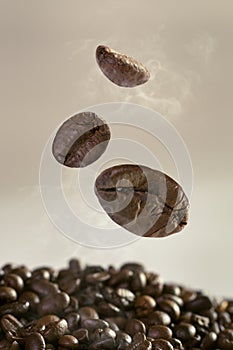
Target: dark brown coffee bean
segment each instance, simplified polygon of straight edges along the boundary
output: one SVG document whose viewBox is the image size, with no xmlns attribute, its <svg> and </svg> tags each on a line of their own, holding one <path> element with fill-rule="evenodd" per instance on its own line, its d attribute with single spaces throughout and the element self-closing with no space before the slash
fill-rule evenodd
<svg viewBox="0 0 233 350">
<path fill-rule="evenodd" d="M 20 292 L 21 292 L 24 286 L 24 282 L 22 278 L 18 275 L 16 274 L 10 273 L 6 275 L 5 275 L 3 279 L 4 281 L 5 286 L 10 287 L 11 287 L 19 293 Z"/>
<path fill-rule="evenodd" d="M 178 296 L 177 295 L 164 293 L 165 294 L 161 295 L 158 299 L 157 297 L 157 301 L 164 300 L 164 299 L 168 299 L 172 300 L 178 304 L 180 306 L 178 307 L 183 307 L 184 303 L 182 299 L 183 298 L 181 298 Z"/>
<path fill-rule="evenodd" d="M 233 348 L 233 329 L 227 329 L 219 333 L 217 341 L 217 345 L 220 349 L 227 350 L 232 350 Z"/>
<path fill-rule="evenodd" d="M 29 291 L 26 291 L 19 295 L 19 302 L 24 303 L 28 302 L 30 310 L 31 310 L 35 311 L 38 303 L 40 302 L 40 300 L 37 294 L 33 292 Z"/>
<path fill-rule="evenodd" d="M 87 306 L 85 307 L 81 307 L 78 311 L 79 314 L 81 319 L 81 322 L 85 320 L 86 319 L 98 319 L 99 317 L 99 316 L 95 309 Z"/>
<path fill-rule="evenodd" d="M 173 346 L 170 341 L 163 339 L 156 339 L 152 341 L 152 349 L 155 350 L 172 350 L 174 349 Z"/>
<path fill-rule="evenodd" d="M 59 280 L 58 284 L 60 289 L 65 292 L 69 294 L 72 294 L 78 291 L 80 286 L 80 279 L 72 276 L 68 276 Z"/>
<path fill-rule="evenodd" d="M 21 348 L 21 347 L 18 342 L 14 341 L 10 346 L 9 350 L 20 350 Z"/>
<path fill-rule="evenodd" d="M 11 272 L 12 273 L 20 276 L 24 281 L 24 283 L 27 279 L 31 278 L 31 273 L 27 266 L 23 265 L 12 269 Z"/>
<path fill-rule="evenodd" d="M 50 294 L 57 294 L 58 290 L 58 286 L 55 284 L 45 279 L 34 279 L 29 282 L 29 286 L 30 290 L 34 292 L 40 296 L 46 296 Z"/>
<path fill-rule="evenodd" d="M 37 329 L 39 330 L 44 328 L 51 323 L 54 323 L 59 321 L 61 319 L 56 315 L 48 315 L 44 316 L 38 319 L 36 325 Z"/>
<path fill-rule="evenodd" d="M 176 338 L 173 338 L 168 341 L 172 344 L 172 345 L 175 350 L 184 350 L 184 348 L 181 341 L 180 340 Z"/>
<path fill-rule="evenodd" d="M 41 316 L 48 314 L 61 314 L 62 311 L 69 305 L 70 299 L 69 295 L 65 292 L 61 292 L 54 295 L 49 295 L 46 297 L 44 297 L 38 305 L 37 310 L 38 314 Z"/>
<path fill-rule="evenodd" d="M 201 349 L 206 350 L 213 349 L 213 348 L 215 345 L 217 338 L 217 334 L 214 332 L 208 332 L 210 333 L 206 334 L 201 343 Z"/>
<path fill-rule="evenodd" d="M 171 318 L 168 313 L 167 313 L 163 311 L 156 310 L 149 315 L 148 320 L 148 324 L 152 326 L 153 325 L 164 325 L 166 326 L 170 324 L 171 322 Z"/>
<path fill-rule="evenodd" d="M 212 307 L 212 303 L 209 297 L 204 295 L 200 295 L 202 296 L 198 296 L 193 300 L 192 300 L 185 304 L 186 309 L 193 312 L 197 312 L 196 313 L 201 311 L 210 309 Z"/>
<path fill-rule="evenodd" d="M 167 340 L 172 338 L 172 331 L 169 327 L 162 325 L 153 325 L 155 326 L 151 326 L 148 330 L 148 337 L 155 338 L 160 338 L 165 339 Z"/>
<path fill-rule="evenodd" d="M 180 231 L 187 223 L 188 200 L 180 186 L 173 179 L 159 171 L 148 168 L 148 167 L 130 164 L 122 164 L 104 170 L 97 178 L 95 182 L 95 192 L 100 203 L 111 219 L 131 232 L 141 236 L 158 237 L 164 237 Z"/>
<path fill-rule="evenodd" d="M 46 350 L 56 350 L 55 346 L 51 344 L 46 344 Z"/>
<path fill-rule="evenodd" d="M 104 317 L 116 317 L 121 315 L 122 313 L 120 309 L 116 306 L 110 303 L 102 302 L 100 302 L 98 306 L 98 314 Z"/>
<path fill-rule="evenodd" d="M 105 338 L 107 339 L 102 339 L 94 341 L 89 347 L 89 350 L 93 350 L 102 349 L 110 350 L 114 349 L 115 345 L 115 340 L 112 338 Z"/>
<path fill-rule="evenodd" d="M 117 349 L 119 350 L 123 350 L 132 342 L 132 338 L 126 333 L 121 331 L 117 331 L 119 332 L 116 332 L 116 341 Z"/>
<path fill-rule="evenodd" d="M 137 292 L 135 291 L 140 291 L 144 288 L 145 288 L 147 280 L 146 277 L 145 273 L 140 271 L 135 271 L 133 275 L 133 277 L 130 284 L 132 291 Z"/>
<path fill-rule="evenodd" d="M 136 313 L 138 317 L 144 317 L 151 313 L 154 309 L 156 305 L 156 301 L 150 296 L 146 295 L 142 295 L 138 297 L 137 297 L 135 301 L 134 305 L 136 309 Z"/>
<path fill-rule="evenodd" d="M 88 330 L 103 329 L 109 326 L 108 322 L 104 321 L 106 320 L 98 319 L 86 319 L 82 321 L 81 325 L 82 327 L 87 329 Z"/>
<path fill-rule="evenodd" d="M 46 342 L 53 343 L 58 340 L 61 336 L 65 334 L 68 328 L 67 322 L 65 319 L 61 319 L 61 320 L 51 323 L 49 323 L 46 327 L 44 331 L 42 331 L 42 335 L 43 335 L 46 341 Z"/>
<path fill-rule="evenodd" d="M 0 286 L 0 303 L 8 303 L 16 300 L 17 299 L 17 295 L 16 290 L 11 287 L 4 286 Z"/>
<path fill-rule="evenodd" d="M 169 284 L 168 283 L 164 284 L 164 286 L 163 293 L 166 294 L 170 294 L 178 296 L 182 295 L 181 294 L 181 290 L 180 286 L 173 284 Z"/>
<path fill-rule="evenodd" d="M 127 321 L 125 317 L 121 316 L 116 316 L 118 317 L 110 317 L 108 318 L 107 316 L 106 320 L 109 324 L 113 323 L 117 325 L 117 327 L 121 330 L 125 328 L 126 321 Z"/>
<path fill-rule="evenodd" d="M 19 335 L 19 332 L 20 330 L 23 326 L 21 322 L 12 315 L 8 314 L 7 314 L 3 316 L 2 316 L 0 320 L 0 325 L 3 331 L 6 332 L 11 332 L 15 335 Z"/>
<path fill-rule="evenodd" d="M 78 299 L 76 297 L 72 296 L 70 296 L 70 302 L 69 304 L 64 310 L 65 313 L 75 312 L 78 310 L 79 302 L 78 304 Z"/>
<path fill-rule="evenodd" d="M 25 350 L 45 350 L 46 348 L 45 341 L 43 337 L 40 333 L 33 333 L 29 335 L 25 338 Z"/>
<path fill-rule="evenodd" d="M 80 319 L 80 315 L 76 312 L 71 312 L 67 314 L 66 314 L 64 318 L 65 318 L 68 324 L 68 329 L 71 331 L 78 328 L 78 324 Z"/>
<path fill-rule="evenodd" d="M 32 273 L 32 279 L 39 279 L 50 280 L 50 271 L 49 273 L 48 269 L 40 268 L 39 269 L 35 269 Z"/>
<path fill-rule="evenodd" d="M 61 347 L 65 349 L 77 349 L 79 344 L 77 338 L 71 335 L 64 335 L 59 338 L 58 343 L 59 347 Z"/>
<path fill-rule="evenodd" d="M 125 269 L 118 271 L 112 275 L 110 280 L 109 281 L 109 286 L 117 286 L 124 284 L 122 283 L 128 282 L 130 281 L 133 275 L 133 271 Z"/>
<path fill-rule="evenodd" d="M 141 333 L 146 333 L 146 328 L 143 322 L 137 319 L 131 319 L 126 322 L 126 323 L 124 331 L 130 335 L 130 336 L 134 336 L 135 334 L 140 332 Z"/>
<path fill-rule="evenodd" d="M 163 311 L 164 311 L 169 314 L 170 317 L 174 320 L 178 320 L 178 319 L 180 316 L 180 308 L 177 303 L 172 300 L 168 299 L 161 299 L 163 300 L 158 300 L 158 304 L 160 309 Z"/>
<path fill-rule="evenodd" d="M 127 262 L 129 263 L 125 263 L 121 266 L 120 270 L 130 270 L 134 272 L 145 272 L 145 269 L 143 265 L 136 262 Z"/>
<path fill-rule="evenodd" d="M 87 343 L 89 340 L 88 330 L 83 328 L 80 328 L 76 330 L 71 334 L 77 338 L 80 344 Z"/>
<path fill-rule="evenodd" d="M 82 112 L 71 117 L 62 124 L 56 134 L 52 147 L 52 151 L 55 158 L 59 163 L 69 167 L 76 168 L 85 167 L 98 159 L 103 154 L 107 147 L 110 137 L 110 129 L 104 120 L 92 112 Z"/>
<path fill-rule="evenodd" d="M 150 75 L 148 71 L 142 64 L 131 57 L 117 52 L 113 50 L 106 46 L 101 45 L 96 48 L 96 59 L 99 66 L 101 70 L 107 78 L 115 84 L 122 87 L 134 87 L 146 83 L 149 79 Z"/>
<path fill-rule="evenodd" d="M 195 327 L 191 324 L 183 322 L 180 323 L 176 325 L 175 324 L 174 330 L 175 336 L 183 342 L 187 342 L 188 341 L 195 336 L 196 332 L 196 331 Z"/>
<path fill-rule="evenodd" d="M 11 314 L 15 316 L 20 316 L 28 311 L 29 307 L 29 303 L 27 302 L 21 302 L 15 301 L 17 302 L 14 302 L 0 306 L 0 316 L 4 315 L 5 314 Z"/>
<path fill-rule="evenodd" d="M 135 341 L 131 343 L 131 344 L 127 346 L 127 350 L 151 350 L 152 348 L 152 344 L 151 342 L 147 340 L 142 340 L 144 341 L 138 341 L 140 342 Z"/>
</svg>

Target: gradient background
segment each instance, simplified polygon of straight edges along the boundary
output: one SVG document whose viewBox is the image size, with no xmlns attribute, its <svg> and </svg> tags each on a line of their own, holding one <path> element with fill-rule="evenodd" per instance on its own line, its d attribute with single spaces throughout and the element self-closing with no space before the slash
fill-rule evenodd
<svg viewBox="0 0 233 350">
<path fill-rule="evenodd" d="M 148 269 L 159 272 L 168 281 L 173 281 L 204 289 L 216 295 L 233 296 L 233 258 L 232 205 L 233 189 L 232 185 L 233 169 L 232 159 L 233 55 L 232 39 L 233 27 L 233 4 L 231 0 L 189 0 L 172 1 L 156 0 L 138 1 L 132 0 L 122 1 L 102 0 L 96 1 L 24 0 L 0 0 L 0 41 L 1 151 L 1 167 L 0 228 L 1 242 L 0 263 L 12 262 L 28 264 L 33 267 L 42 264 L 51 264 L 58 267 L 64 266 L 70 257 L 77 256 L 85 263 L 116 264 L 130 260 L 142 261 Z M 141 239 L 133 244 L 119 249 L 99 250 L 83 247 L 64 237 L 51 223 L 45 211 L 40 197 L 38 176 L 41 154 L 52 131 L 69 116 L 77 111 L 92 105 L 115 101 L 129 101 L 155 109 L 174 125 L 186 143 L 192 160 L 194 177 L 189 226 L 181 233 L 161 240 Z M 152 73 L 152 79 L 146 85 L 133 89 L 122 89 L 109 82 L 100 72 L 96 64 L 94 55 L 95 49 L 98 44 L 106 44 L 121 52 L 128 53 L 146 64 Z M 173 166 L 158 149 L 158 155 L 166 173 L 173 175 Z"/>
</svg>

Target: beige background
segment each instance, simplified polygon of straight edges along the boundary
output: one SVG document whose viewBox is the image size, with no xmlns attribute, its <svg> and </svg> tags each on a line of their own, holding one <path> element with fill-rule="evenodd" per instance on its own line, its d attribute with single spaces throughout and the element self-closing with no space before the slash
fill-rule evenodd
<svg viewBox="0 0 233 350">
<path fill-rule="evenodd" d="M 159 271 L 166 280 L 180 282 L 199 288 L 203 288 L 217 295 L 233 295 L 232 266 L 232 200 L 233 194 L 232 135 L 233 123 L 232 119 L 233 57 L 232 53 L 233 13 L 233 2 L 225 0 L 135 1 L 113 1 L 109 0 L 89 1 L 0 0 L 0 32 L 1 160 L 1 199 L 0 204 L 1 220 L 0 224 L 1 246 L 0 260 L 2 264 L 9 261 L 27 263 L 31 266 L 47 263 L 62 267 L 71 256 L 79 256 L 83 262 L 107 264 L 112 263 L 118 264 L 127 260 L 138 260 L 144 262 L 148 269 Z M 124 248 L 111 250 L 98 250 L 79 246 L 63 236 L 51 223 L 41 202 L 38 177 L 41 154 L 50 135 L 61 122 L 73 113 L 89 106 L 112 101 L 129 101 L 155 109 L 174 125 L 186 143 L 193 163 L 194 181 L 189 226 L 181 233 L 165 240 L 141 240 Z M 150 83 L 135 89 L 121 89 L 109 82 L 100 72 L 95 62 L 94 54 L 96 46 L 103 43 L 133 56 L 146 64 L 152 73 Z M 161 150 L 158 154 L 166 172 L 173 175 L 173 168 Z"/>
</svg>

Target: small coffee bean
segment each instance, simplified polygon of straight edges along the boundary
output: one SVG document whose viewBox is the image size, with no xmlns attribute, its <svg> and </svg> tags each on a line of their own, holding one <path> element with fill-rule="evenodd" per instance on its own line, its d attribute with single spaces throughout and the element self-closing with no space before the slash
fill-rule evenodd
<svg viewBox="0 0 233 350">
<path fill-rule="evenodd" d="M 46 350 L 56 350 L 55 346 L 51 344 L 46 344 Z"/>
<path fill-rule="evenodd" d="M 166 326 L 170 324 L 171 322 L 171 318 L 168 313 L 167 313 L 163 311 L 156 310 L 149 315 L 148 320 L 148 324 L 152 326 L 153 325 L 164 325 Z"/>
<path fill-rule="evenodd" d="M 72 296 L 70 296 L 70 302 L 69 304 L 64 310 L 65 313 L 75 312 L 78 310 L 79 302 L 78 304 L 78 299 L 76 297 Z M 67 294 L 69 294 L 68 292 Z"/>
<path fill-rule="evenodd" d="M 130 270 L 134 272 L 145 272 L 145 269 L 143 265 L 136 262 L 127 262 L 129 263 L 124 263 L 120 268 L 120 270 Z"/>
<path fill-rule="evenodd" d="M 24 341 L 25 341 L 25 350 L 45 350 L 46 348 L 45 340 L 44 340 L 43 336 L 39 333 L 32 333 L 26 337 Z"/>
<path fill-rule="evenodd" d="M 124 269 L 117 272 L 112 275 L 110 280 L 109 281 L 109 286 L 114 286 L 122 284 L 126 282 L 129 282 L 133 275 L 133 271 L 125 269 Z"/>
<path fill-rule="evenodd" d="M 217 346 L 221 349 L 226 350 L 232 350 L 233 348 L 233 329 L 227 329 L 225 330 L 220 332 L 218 336 L 217 342 Z"/>
<path fill-rule="evenodd" d="M 195 336 L 196 332 L 196 331 L 195 327 L 191 324 L 183 322 L 179 323 L 180 324 L 175 325 L 174 330 L 175 336 L 181 340 L 181 341 L 186 342 L 188 341 Z"/>
<path fill-rule="evenodd" d="M 214 346 L 217 339 L 217 334 L 214 332 L 208 332 L 210 333 L 206 334 L 201 343 L 201 349 L 206 350 L 213 349 Z"/>
<path fill-rule="evenodd" d="M 105 76 L 112 82 L 119 86 L 124 87 L 134 87 L 143 84 L 149 80 L 150 75 L 148 71 L 142 64 L 131 57 L 117 52 L 113 50 L 106 46 L 101 45 L 96 48 L 96 59 L 99 67 Z"/>
<path fill-rule="evenodd" d="M 109 326 L 108 322 L 105 321 L 101 319 L 85 319 L 81 322 L 81 326 L 84 328 L 89 329 L 87 330 L 103 329 Z"/>
<path fill-rule="evenodd" d="M 32 279 L 39 279 L 50 280 L 50 271 L 49 273 L 48 269 L 38 268 L 40 269 L 35 269 L 32 273 Z"/>
<path fill-rule="evenodd" d="M 113 338 L 109 337 L 109 338 L 102 339 L 94 341 L 89 347 L 89 350 L 93 350 L 102 349 L 110 350 L 114 349 L 115 344 L 115 340 Z"/>
<path fill-rule="evenodd" d="M 45 279 L 34 279 L 36 280 L 31 280 L 29 284 L 30 290 L 42 297 L 46 296 L 50 294 L 56 294 L 58 291 L 58 286 L 55 284 Z"/>
<path fill-rule="evenodd" d="M 58 284 L 61 291 L 63 291 L 69 294 L 72 294 L 78 291 L 80 286 L 80 279 L 72 276 L 68 276 L 59 280 Z"/>
<path fill-rule="evenodd" d="M 106 317 L 115 317 L 121 315 L 121 310 L 116 306 L 110 303 L 102 302 L 100 302 L 98 306 L 98 311 L 99 315 Z"/>
<path fill-rule="evenodd" d="M 29 304 L 27 301 L 22 303 L 17 301 L 15 302 L 14 302 L 0 306 L 0 316 L 6 314 L 11 314 L 15 316 L 19 316 L 27 312 L 29 308 Z"/>
<path fill-rule="evenodd" d="M 152 341 L 152 348 L 155 350 L 172 350 L 174 349 L 173 346 L 170 341 L 163 339 L 156 339 Z"/>
<path fill-rule="evenodd" d="M 182 295 L 181 294 L 181 289 L 178 285 L 172 284 L 166 284 L 168 283 L 164 284 L 164 286 L 163 293 L 166 294 L 170 294 L 178 296 Z"/>
<path fill-rule="evenodd" d="M 71 331 L 78 328 L 78 324 L 80 319 L 80 315 L 76 312 L 71 312 L 67 314 L 66 314 L 64 318 L 65 318 L 68 324 L 68 329 Z"/>
<path fill-rule="evenodd" d="M 70 299 L 69 295 L 65 292 L 61 292 L 54 295 L 49 295 L 46 297 L 44 297 L 38 305 L 37 310 L 38 314 L 41 316 L 48 314 L 61 314 L 62 311 L 69 305 Z"/>
<path fill-rule="evenodd" d="M 140 291 L 144 288 L 145 288 L 147 280 L 146 277 L 145 273 L 141 271 L 135 271 L 133 275 L 133 277 L 130 284 L 131 286 L 132 291 L 137 292 L 135 291 Z"/>
<path fill-rule="evenodd" d="M 20 276 L 23 280 L 25 282 L 26 280 L 31 278 L 31 273 L 29 269 L 24 265 L 17 267 L 12 269 L 11 272 L 12 273 Z"/>
<path fill-rule="evenodd" d="M 132 339 L 127 333 L 121 331 L 117 331 L 119 332 L 116 332 L 116 339 L 117 349 L 120 350 L 124 350 L 130 343 L 131 345 Z"/>
<path fill-rule="evenodd" d="M 152 348 L 152 344 L 151 342 L 147 340 L 142 340 L 144 341 L 135 342 L 137 341 L 132 342 L 131 344 L 127 346 L 127 350 L 151 350 Z"/>
<path fill-rule="evenodd" d="M 33 311 L 35 311 L 38 303 L 40 302 L 40 300 L 37 294 L 33 292 L 29 291 L 25 291 L 19 295 L 19 302 L 22 303 L 29 303 L 29 309 Z"/>
<path fill-rule="evenodd" d="M 17 294 L 16 290 L 11 287 L 4 286 L 0 286 L 0 303 L 8 303 L 16 300 L 17 298 Z"/>
<path fill-rule="evenodd" d="M 135 301 L 134 305 L 136 309 L 136 313 L 138 317 L 142 317 L 146 316 L 151 313 L 154 309 L 156 305 L 156 301 L 150 296 L 146 295 L 142 295 L 138 297 L 137 297 Z"/>
<path fill-rule="evenodd" d="M 177 321 L 180 316 L 180 309 L 177 303 L 172 300 L 168 299 L 161 299 L 163 300 L 158 300 L 158 304 L 160 309 L 163 311 L 167 312 L 172 319 Z"/>
<path fill-rule="evenodd" d="M 82 112 L 71 117 L 62 124 L 56 134 L 52 147 L 52 152 L 56 160 L 63 165 L 76 168 L 85 167 L 98 159 L 103 154 L 107 147 L 110 137 L 110 129 L 104 120 L 92 112 Z"/>
<path fill-rule="evenodd" d="M 104 271 L 105 272 L 99 272 L 91 274 L 89 274 L 86 278 L 86 282 L 91 284 L 95 284 L 99 282 L 105 282 L 110 279 L 110 274 L 108 272 Z"/>
<path fill-rule="evenodd" d="M 78 312 L 80 316 L 81 322 L 85 320 L 86 319 L 98 319 L 99 317 L 99 316 L 95 309 L 87 306 L 83 307 L 81 307 L 78 311 Z"/>
<path fill-rule="evenodd" d="M 119 316 L 115 317 L 107 317 L 106 320 L 110 325 L 112 322 L 116 324 L 119 329 L 121 330 L 125 328 L 126 320 L 126 318 L 122 316 Z"/>
<path fill-rule="evenodd" d="M 148 330 L 148 336 L 152 338 L 160 338 L 168 340 L 172 338 L 172 330 L 166 326 L 162 325 L 153 325 L 155 326 L 151 326 Z"/>
<path fill-rule="evenodd" d="M 185 304 L 186 309 L 193 312 L 199 312 L 203 310 L 207 310 L 211 308 L 212 307 L 212 303 L 209 297 L 208 296 L 200 295 L 202 296 L 198 296 L 193 300 L 192 300 Z"/>
<path fill-rule="evenodd" d="M 18 342 L 14 341 L 10 346 L 9 350 L 20 350 L 21 348 L 21 347 Z"/>
<path fill-rule="evenodd" d="M 141 333 L 146 333 L 146 328 L 143 322 L 137 319 L 131 319 L 126 322 L 126 323 L 124 331 L 130 335 L 130 336 L 134 336 L 135 334 L 140 332 Z"/>
<path fill-rule="evenodd" d="M 157 297 L 157 301 L 163 300 L 165 299 L 169 299 L 174 301 L 180 306 L 178 307 L 183 307 L 184 303 L 181 297 L 177 296 L 178 295 L 163 293 L 165 294 L 161 295 L 158 299 Z"/>
<path fill-rule="evenodd" d="M 181 341 L 180 340 L 176 338 L 173 338 L 168 341 L 172 344 L 172 345 L 175 350 L 184 350 L 184 348 Z"/>
<path fill-rule="evenodd" d="M 18 335 L 20 330 L 23 326 L 21 322 L 12 315 L 11 314 L 7 314 L 3 316 L 2 316 L 0 320 L 0 325 L 3 331 L 6 332 L 11 332 L 16 335 Z"/>
<path fill-rule="evenodd" d="M 73 336 L 75 336 L 78 340 L 80 344 L 87 343 L 89 341 L 89 337 L 88 330 L 83 328 L 80 328 L 78 329 L 73 332 Z"/>
<path fill-rule="evenodd" d="M 150 295 L 154 297 L 159 297 L 162 293 L 164 284 L 162 278 L 157 274 L 149 272 L 146 272 L 147 284 L 147 286 L 143 289 L 143 293 L 146 294 Z"/>
<path fill-rule="evenodd" d="M 143 166 L 128 164 L 122 164 L 104 170 L 97 178 L 95 182 L 95 193 L 102 207 L 113 221 L 136 235 L 150 237 L 164 237 L 182 230 L 187 223 L 188 200 L 183 190 L 174 180 L 162 172 Z"/>
<path fill-rule="evenodd" d="M 61 320 L 51 323 L 49 323 L 46 327 L 44 331 L 42 331 L 42 335 L 43 335 L 46 341 L 46 342 L 53 343 L 59 339 L 59 337 L 60 337 L 65 334 L 68 328 L 67 322 L 65 319 L 61 319 Z"/>
<path fill-rule="evenodd" d="M 48 315 L 44 316 L 38 319 L 36 325 L 37 329 L 39 330 L 44 328 L 51 323 L 54 323 L 59 321 L 61 319 L 56 315 Z"/>
<path fill-rule="evenodd" d="M 3 279 L 4 281 L 5 286 L 10 287 L 11 287 L 19 293 L 20 292 L 21 292 L 24 287 L 24 282 L 22 278 L 18 275 L 13 273 L 8 273 L 10 274 L 5 275 Z"/>
<path fill-rule="evenodd" d="M 64 348 L 65 349 L 76 349 L 80 346 L 79 345 L 77 338 L 71 335 L 64 335 L 59 338 L 58 343 L 59 346 Z"/>
</svg>

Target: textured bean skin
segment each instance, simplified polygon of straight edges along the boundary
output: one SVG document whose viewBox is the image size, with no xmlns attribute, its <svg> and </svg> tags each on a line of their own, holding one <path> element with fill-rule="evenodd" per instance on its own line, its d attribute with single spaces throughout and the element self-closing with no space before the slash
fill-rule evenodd
<svg viewBox="0 0 233 350">
<path fill-rule="evenodd" d="M 97 178 L 95 182 L 95 192 L 100 203 L 111 219 L 118 224 L 131 232 L 141 236 L 154 237 L 164 237 L 182 230 L 187 223 L 188 207 L 188 199 L 180 186 L 173 179 L 159 171 L 143 166 L 128 164 L 122 164 L 104 170 Z"/>
<path fill-rule="evenodd" d="M 82 112 L 71 117 L 62 124 L 57 132 L 52 145 L 52 152 L 55 158 L 59 163 L 68 167 L 75 168 L 85 167 L 97 160 L 102 155 L 106 149 L 110 138 L 110 129 L 104 120 L 92 112 Z"/>
<path fill-rule="evenodd" d="M 96 48 L 96 59 L 99 66 L 101 70 L 108 79 L 117 85 L 123 87 L 134 87 L 146 83 L 149 79 L 150 75 L 149 72 L 142 64 L 131 57 L 117 52 L 113 50 L 106 46 L 101 45 Z"/>
</svg>

